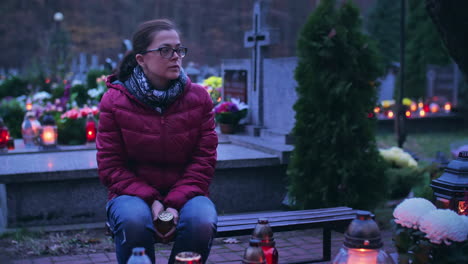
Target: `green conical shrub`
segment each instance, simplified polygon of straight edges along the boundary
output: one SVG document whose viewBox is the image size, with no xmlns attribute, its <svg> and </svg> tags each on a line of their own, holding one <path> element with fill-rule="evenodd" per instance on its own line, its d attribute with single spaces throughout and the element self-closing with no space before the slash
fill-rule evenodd
<svg viewBox="0 0 468 264">
<path fill-rule="evenodd" d="M 298 65 L 294 74 L 298 84 L 296 90 L 299 98 L 294 106 L 296 113 L 296 122 L 293 132 L 296 140 L 288 170 L 289 186 L 289 193 L 292 203 L 299 209 L 348 205 L 354 208 L 371 209 L 383 198 L 385 189 L 384 164 L 378 152 L 375 141 L 375 119 L 367 117 L 376 103 L 376 79 L 381 75 L 375 49 L 370 41 L 361 31 L 361 23 L 358 9 L 349 1 L 336 9 L 334 0 L 322 0 L 303 28 L 298 41 Z"/>
</svg>

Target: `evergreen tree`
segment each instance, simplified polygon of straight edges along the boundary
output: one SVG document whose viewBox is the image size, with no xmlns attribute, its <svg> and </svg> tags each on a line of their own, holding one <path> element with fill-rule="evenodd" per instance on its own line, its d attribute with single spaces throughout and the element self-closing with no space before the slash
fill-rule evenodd
<svg viewBox="0 0 468 264">
<path fill-rule="evenodd" d="M 468 51 L 467 47 L 468 41 L 468 34 L 466 34 L 466 29 L 468 25 L 468 19 L 466 12 L 468 5 L 468 1 L 448 0 L 426 0 L 426 8 L 442 39 L 448 52 L 460 68 L 460 69 L 464 74 L 465 78 L 468 78 Z"/>
<path fill-rule="evenodd" d="M 377 0 L 377 1 L 367 17 L 366 28 L 370 36 L 376 41 L 378 50 L 381 55 L 382 63 L 385 66 L 389 66 L 392 62 L 396 62 L 400 61 L 400 27 L 401 5 L 400 1 Z"/>
<path fill-rule="evenodd" d="M 465 124 L 468 124 L 468 51 L 467 47 L 468 43 L 468 34 L 466 34 L 466 29 L 468 25 L 468 18 L 466 15 L 466 11 L 468 7 L 468 1 L 446 0 L 426 0 L 426 7 L 430 17 L 438 30 L 438 32 L 448 52 L 452 58 L 458 65 L 464 76 L 464 80 L 460 82 L 459 89 L 458 103 L 457 108 L 465 118 Z"/>
<path fill-rule="evenodd" d="M 356 208 L 371 209 L 380 201 L 384 193 L 385 183 L 382 160 L 377 150 L 375 139 L 375 120 L 366 116 L 371 112 L 376 102 L 376 85 L 374 81 L 381 75 L 375 50 L 368 39 L 361 31 L 361 23 L 358 10 L 349 0 L 336 11 L 334 0 L 322 0 L 317 8 L 305 24 L 298 39 L 298 65 L 295 71 L 295 77 L 298 83 L 297 91 L 298 99 L 294 107 L 296 114 L 296 123 L 293 131 L 296 141 L 288 171 L 290 199 L 297 208 L 313 208 L 346 205 Z"/>
<path fill-rule="evenodd" d="M 408 97 L 414 99 L 423 98 L 426 92 L 426 73 L 428 64 L 445 65 L 450 63 L 449 57 L 440 37 L 425 8 L 425 1 L 417 0 L 409 0 L 407 8 L 408 11 L 406 39 L 406 58 L 405 81 L 404 97 Z"/>
</svg>

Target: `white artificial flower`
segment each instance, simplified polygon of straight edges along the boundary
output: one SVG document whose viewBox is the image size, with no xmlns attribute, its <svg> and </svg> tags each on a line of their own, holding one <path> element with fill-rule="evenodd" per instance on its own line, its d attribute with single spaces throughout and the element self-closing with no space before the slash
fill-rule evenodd
<svg viewBox="0 0 468 264">
<path fill-rule="evenodd" d="M 463 216 L 465 217 L 462 217 L 464 223 L 467 230 L 468 230 L 468 216 Z"/>
<path fill-rule="evenodd" d="M 450 245 L 452 241 L 461 242 L 466 240 L 468 235 L 468 230 L 466 226 L 465 220 L 466 216 L 461 216 L 457 214 L 453 211 L 448 209 L 437 209 L 439 210 L 434 210 L 424 215 L 420 220 L 420 225 L 419 227 L 422 232 L 426 233 L 426 237 L 433 243 L 437 244 L 441 244 L 443 241 L 446 245 Z"/>
<path fill-rule="evenodd" d="M 104 93 L 104 87 L 100 86 L 98 88 L 94 88 L 87 91 L 88 95 L 92 98 L 96 98 L 102 94 Z"/>
<path fill-rule="evenodd" d="M 231 102 L 235 104 L 239 110 L 240 111 L 244 109 L 247 109 L 248 107 L 248 105 L 243 102 L 239 101 L 241 100 L 236 98 L 231 98 Z"/>
<path fill-rule="evenodd" d="M 421 198 L 409 198 L 411 199 L 406 199 L 401 203 L 394 209 L 393 214 L 396 223 L 401 225 L 405 227 L 417 229 L 419 225 L 419 221 L 422 216 L 436 209 L 436 207 L 429 201 L 425 199 Z"/>
<path fill-rule="evenodd" d="M 17 97 L 16 96 L 16 100 L 20 102 L 24 102 L 23 103 L 26 101 L 27 97 L 26 95 L 22 95 Z"/>
<path fill-rule="evenodd" d="M 416 161 L 410 154 L 406 152 L 402 149 L 397 147 L 392 147 L 388 149 L 379 149 L 379 151 L 380 155 L 386 160 L 395 163 L 395 165 L 402 168 L 407 167 L 411 167 L 416 168 L 418 165 Z"/>
<path fill-rule="evenodd" d="M 97 98 L 97 97 L 100 93 L 100 91 L 96 88 L 92 88 L 94 89 L 89 89 L 87 92 L 90 97 L 93 98 Z"/>
<path fill-rule="evenodd" d="M 413 168 L 417 168 L 418 164 L 417 165 L 416 159 L 415 161 L 412 157 L 409 161 L 408 159 L 408 166 Z"/>
<path fill-rule="evenodd" d="M 33 97 L 33 101 L 43 100 L 46 99 L 51 98 L 51 95 L 48 93 L 44 91 L 43 91 L 36 93 Z"/>
<path fill-rule="evenodd" d="M 71 86 L 80 85 L 84 83 L 80 80 L 76 79 L 75 79 L 73 80 L 72 81 Z"/>
</svg>

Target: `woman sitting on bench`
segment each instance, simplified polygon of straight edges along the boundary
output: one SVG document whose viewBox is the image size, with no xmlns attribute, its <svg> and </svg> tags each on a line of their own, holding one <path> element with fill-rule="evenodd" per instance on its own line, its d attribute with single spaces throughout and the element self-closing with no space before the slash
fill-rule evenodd
<svg viewBox="0 0 468 264">
<path fill-rule="evenodd" d="M 108 90 L 103 97 L 100 104 L 100 116 L 97 140 L 97 153 L 98 171 L 101 182 L 108 188 L 109 198 L 106 208 L 109 225 L 114 235 L 118 262 L 122 264 L 126 263 L 134 247 L 144 247 L 148 256 L 155 264 L 155 223 L 159 214 L 164 210 L 172 214 L 176 228 L 175 242 L 168 263 L 173 263 L 176 254 L 183 251 L 193 251 L 201 254 L 204 263 L 207 260 L 217 225 L 217 216 L 215 206 L 207 196 L 210 183 L 214 174 L 216 159 L 217 138 L 212 110 L 212 101 L 204 88 L 191 82 L 181 67 L 182 58 L 186 55 L 188 49 L 181 45 L 179 35 L 173 23 L 167 20 L 151 20 L 140 25 L 133 37 L 133 51 L 129 52 L 123 60 L 116 74 L 108 77 L 107 82 Z"/>
</svg>

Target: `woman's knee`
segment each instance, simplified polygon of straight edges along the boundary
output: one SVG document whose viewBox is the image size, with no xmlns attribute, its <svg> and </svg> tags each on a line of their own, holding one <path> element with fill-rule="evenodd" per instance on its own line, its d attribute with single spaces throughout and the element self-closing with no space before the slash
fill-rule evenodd
<svg viewBox="0 0 468 264">
<path fill-rule="evenodd" d="M 120 229 L 137 231 L 139 230 L 143 231 L 148 228 L 152 226 L 152 216 L 151 211 L 148 205 L 141 199 L 137 197 L 131 196 L 123 196 L 115 198 L 115 199 L 108 209 L 109 218 L 111 218 L 116 231 Z"/>
<path fill-rule="evenodd" d="M 210 199 L 204 196 L 198 196 L 188 201 L 186 205 L 182 208 L 180 217 L 180 221 L 185 223 L 189 226 L 199 228 L 202 230 L 216 229 L 217 223 L 217 214 L 216 209 L 214 205 Z"/>
<path fill-rule="evenodd" d="M 153 223 L 150 221 L 148 221 L 148 217 L 139 217 L 139 215 L 135 214 L 129 214 L 131 215 L 126 215 L 124 216 L 119 220 L 120 228 L 123 229 L 127 230 L 127 232 L 130 231 L 136 232 L 137 231 L 143 231 L 147 228 L 149 223 Z"/>
<path fill-rule="evenodd" d="M 154 235 L 154 228 L 151 214 L 150 210 L 136 210 L 132 213 L 127 213 L 120 215 L 118 219 L 116 219 L 114 233 L 118 237 L 122 244 L 128 243 L 132 244 L 136 242 L 146 244 L 150 244 L 154 243 L 153 239 Z"/>
</svg>

